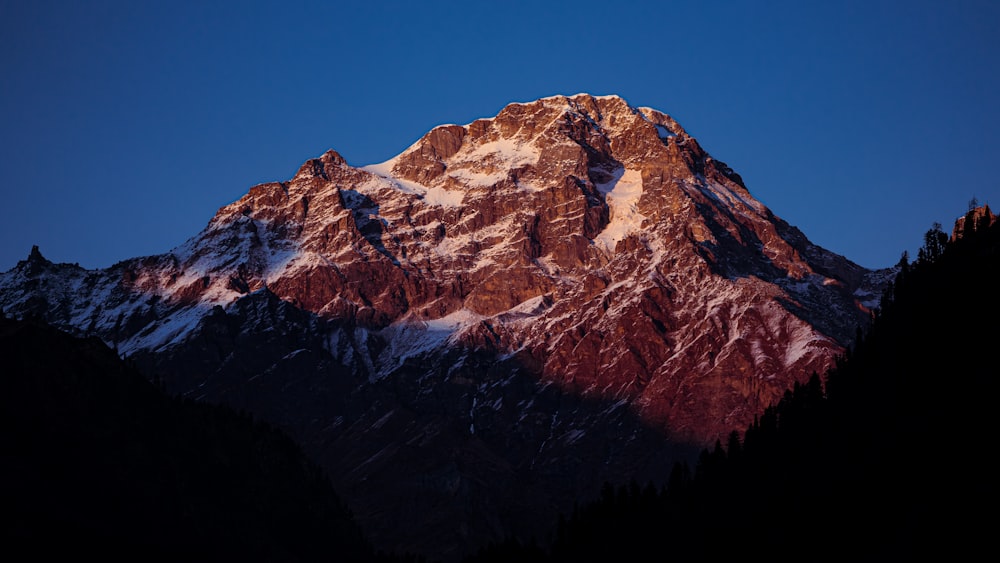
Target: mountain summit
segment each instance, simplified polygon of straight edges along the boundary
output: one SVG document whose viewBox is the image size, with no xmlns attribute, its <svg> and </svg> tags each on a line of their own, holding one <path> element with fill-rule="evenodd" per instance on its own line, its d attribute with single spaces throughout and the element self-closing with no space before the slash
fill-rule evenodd
<svg viewBox="0 0 1000 563">
<path fill-rule="evenodd" d="M 435 128 L 387 163 L 355 168 L 333 150 L 303 164 L 291 180 L 254 186 L 243 198 L 221 209 L 202 232 L 167 254 L 123 261 L 103 271 L 53 264 L 37 253 L 0 277 L 0 307 L 19 315 L 36 315 L 73 332 L 97 335 L 150 370 L 174 391 L 251 410 L 290 431 L 326 467 L 360 519 L 380 544 L 447 558 L 513 531 L 532 531 L 530 524 L 594 492 L 603 480 L 665 477 L 669 464 L 747 424 L 794 383 L 826 370 L 868 319 L 881 276 L 817 246 L 751 196 L 738 174 L 711 156 L 667 114 L 613 97 L 581 94 L 507 105 L 493 118 Z"/>
</svg>

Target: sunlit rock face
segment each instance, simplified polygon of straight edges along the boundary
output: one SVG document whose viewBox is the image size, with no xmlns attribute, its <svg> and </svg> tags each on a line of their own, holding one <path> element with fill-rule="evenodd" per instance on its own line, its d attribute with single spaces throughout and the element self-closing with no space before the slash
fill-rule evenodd
<svg viewBox="0 0 1000 563">
<path fill-rule="evenodd" d="M 736 172 L 712 157 L 670 117 L 654 109 L 633 107 L 619 97 L 580 95 L 510 104 L 492 118 L 434 128 L 393 160 L 356 168 L 332 151 L 306 162 L 291 180 L 255 186 L 244 197 L 221 209 L 202 232 L 167 254 L 128 260 L 103 271 L 49 263 L 37 251 L 0 279 L 0 305 L 10 314 L 35 314 L 74 332 L 96 334 L 147 368 L 175 391 L 248 409 L 290 430 L 325 467 L 379 545 L 448 558 L 512 531 L 530 531 L 607 480 L 665 477 L 671 463 L 747 424 L 795 382 L 825 371 L 867 319 L 886 272 L 871 272 L 814 244 L 753 198 Z"/>
<path fill-rule="evenodd" d="M 973 203 L 966 215 L 957 218 L 953 227 L 950 240 L 954 241 L 960 239 L 970 232 L 987 229 L 997 221 L 997 216 L 993 213 L 988 205 L 978 206 L 974 200 Z"/>
</svg>

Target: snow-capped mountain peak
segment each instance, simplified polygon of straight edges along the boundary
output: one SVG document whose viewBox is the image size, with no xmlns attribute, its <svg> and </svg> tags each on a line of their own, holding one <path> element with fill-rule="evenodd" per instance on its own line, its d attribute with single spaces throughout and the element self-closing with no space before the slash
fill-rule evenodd
<svg viewBox="0 0 1000 563">
<path fill-rule="evenodd" d="M 818 247 L 754 198 L 737 173 L 708 154 L 674 119 L 656 109 L 632 106 L 620 97 L 579 94 L 506 105 L 495 117 L 434 128 L 397 156 L 383 163 L 355 168 L 332 150 L 305 162 L 290 180 L 253 186 L 244 197 L 222 208 L 202 231 L 169 253 L 124 261 L 104 271 L 52 264 L 35 252 L 0 278 L 0 306 L 10 313 L 39 315 L 73 332 L 97 335 L 157 373 L 177 391 L 255 408 L 295 432 L 369 511 L 360 515 L 388 537 L 400 532 L 380 503 L 386 498 L 366 479 L 396 474 L 403 459 L 429 465 L 422 485 L 399 478 L 426 493 L 452 478 L 453 451 L 492 460 L 454 470 L 455 479 L 488 480 L 486 467 L 507 466 L 506 480 L 538 466 L 559 478 L 537 482 L 561 491 L 559 466 L 571 455 L 590 459 L 620 448 L 622 457 L 597 464 L 635 473 L 659 454 L 653 443 L 704 444 L 744 426 L 795 382 L 827 369 L 863 324 L 884 280 L 844 258 Z M 422 444 L 423 458 L 400 444 Z M 424 542 L 419 532 L 395 543 Z M 331 444 L 340 444 L 351 454 L 333 453 Z M 599 485 L 604 469 L 586 478 Z"/>
</svg>

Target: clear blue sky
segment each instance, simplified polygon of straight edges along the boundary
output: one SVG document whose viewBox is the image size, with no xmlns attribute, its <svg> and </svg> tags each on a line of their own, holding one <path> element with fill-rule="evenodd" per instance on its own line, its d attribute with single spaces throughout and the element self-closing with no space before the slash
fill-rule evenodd
<svg viewBox="0 0 1000 563">
<path fill-rule="evenodd" d="M 302 162 L 333 147 L 355 166 L 379 162 L 397 154 L 436 124 L 467 122 L 497 113 L 505 104 L 557 94 L 619 94 L 635 106 L 651 106 L 674 116 L 709 152 L 741 173 L 751 193 L 815 242 L 870 268 L 892 265 L 904 249 L 914 255 L 923 234 L 936 220 L 949 227 L 973 197 L 1000 209 L 997 162 L 1000 151 L 1000 3 L 991 1 L 707 2 L 698 1 L 530 2 L 205 2 L 0 0 L 0 173 L 3 219 L 0 223 L 0 272 L 13 267 L 37 243 L 48 258 L 96 269 L 129 257 L 167 252 L 203 228 L 216 210 L 240 197 L 255 183 L 289 179 Z"/>
</svg>

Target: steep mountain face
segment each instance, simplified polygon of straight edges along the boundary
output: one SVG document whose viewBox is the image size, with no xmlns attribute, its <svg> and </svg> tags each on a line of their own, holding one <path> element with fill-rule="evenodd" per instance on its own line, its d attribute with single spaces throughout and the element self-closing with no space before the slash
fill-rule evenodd
<svg viewBox="0 0 1000 563">
<path fill-rule="evenodd" d="M 353 168 L 332 150 L 305 163 L 290 181 L 255 186 L 241 199 L 221 209 L 202 232 L 171 252 L 91 271 L 45 260 L 37 250 L 0 278 L 0 306 L 18 315 L 35 315 L 75 332 L 97 335 L 162 378 L 171 390 L 257 412 L 290 431 L 323 463 L 377 543 L 448 558 L 509 531 L 538 532 L 531 526 L 612 478 L 663 478 L 670 463 L 746 424 L 794 383 L 826 369 L 867 319 L 885 277 L 818 247 L 752 197 L 735 171 L 708 155 L 671 117 L 650 108 L 634 108 L 618 97 L 580 95 L 509 105 L 493 118 L 435 128 L 400 155 L 382 164 Z"/>
</svg>

